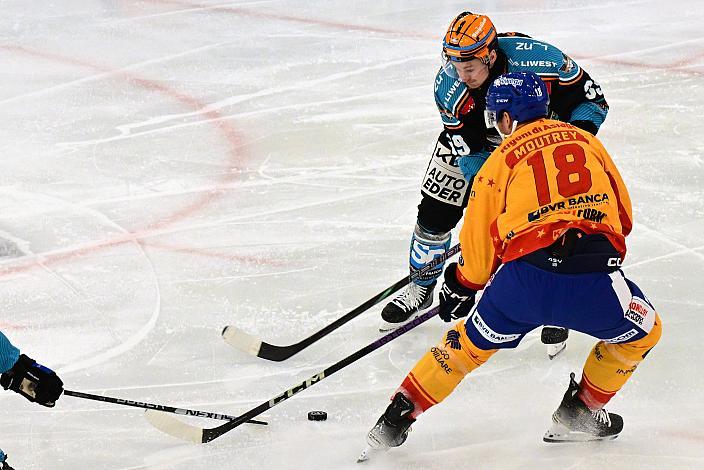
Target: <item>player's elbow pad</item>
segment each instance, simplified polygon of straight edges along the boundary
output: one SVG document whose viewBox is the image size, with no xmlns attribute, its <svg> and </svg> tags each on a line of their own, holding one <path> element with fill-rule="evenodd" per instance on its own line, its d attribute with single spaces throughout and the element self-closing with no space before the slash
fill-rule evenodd
<svg viewBox="0 0 704 470">
<path fill-rule="evenodd" d="M 580 103 L 572 112 L 569 122 L 573 125 L 593 134 L 591 135 L 596 135 L 601 125 L 604 121 L 608 112 L 608 106 L 605 101 L 599 105 L 589 102 Z"/>
<path fill-rule="evenodd" d="M 14 346 L 4 334 L 0 331 L 0 373 L 3 373 L 9 370 L 17 361 L 20 355 L 19 349 Z"/>
<path fill-rule="evenodd" d="M 597 125 L 593 121 L 587 120 L 576 120 L 571 122 L 571 124 L 592 134 L 592 135 L 596 135 L 598 131 Z"/>
</svg>

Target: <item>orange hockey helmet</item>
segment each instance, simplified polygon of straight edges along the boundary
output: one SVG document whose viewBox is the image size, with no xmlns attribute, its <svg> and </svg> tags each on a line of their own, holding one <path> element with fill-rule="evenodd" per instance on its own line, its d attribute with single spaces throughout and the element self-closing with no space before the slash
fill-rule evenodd
<svg viewBox="0 0 704 470">
<path fill-rule="evenodd" d="M 443 55 L 446 61 L 462 62 L 477 58 L 486 64 L 489 64 L 489 52 L 497 47 L 497 35 L 495 27 L 489 17 L 469 12 L 462 12 L 450 24 L 443 41 Z"/>
</svg>

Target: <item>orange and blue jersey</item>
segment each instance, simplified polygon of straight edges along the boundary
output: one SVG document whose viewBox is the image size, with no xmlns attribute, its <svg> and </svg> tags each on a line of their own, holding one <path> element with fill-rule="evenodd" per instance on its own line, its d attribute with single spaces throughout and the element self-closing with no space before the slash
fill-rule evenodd
<svg viewBox="0 0 704 470">
<path fill-rule="evenodd" d="M 544 118 L 521 125 L 493 151 L 475 177 L 460 237 L 462 256 L 457 279 L 467 286 L 484 292 L 468 316 L 453 327 L 415 366 L 398 389 L 415 404 L 413 418 L 448 396 L 466 375 L 482 365 L 498 350 L 515 348 L 528 333 L 541 325 L 554 325 L 584 333 L 599 339 L 584 365 L 580 398 L 595 409 L 603 406 L 617 393 L 660 338 L 663 324 L 656 310 L 640 288 L 615 265 L 606 263 L 599 269 L 563 271 L 560 263 L 590 264 L 593 257 L 605 252 L 616 254 L 619 261 L 625 256 L 625 237 L 632 228 L 632 210 L 628 192 L 611 158 L 598 139 L 588 132 L 565 122 Z M 556 252 L 572 235 L 586 242 L 564 256 Z M 547 256 L 553 268 L 544 268 L 533 262 Z"/>
<path fill-rule="evenodd" d="M 474 179 L 463 227 L 460 233 L 463 259 L 459 269 L 465 284 L 478 290 L 482 289 L 499 265 L 521 257 L 552 244 L 570 228 L 578 229 L 587 234 L 602 233 L 623 259 L 626 251 L 625 238 L 632 228 L 632 212 L 630 198 L 620 175 L 611 158 L 598 139 L 588 132 L 564 122 L 548 119 L 540 119 L 521 126 L 512 134 L 491 154 Z"/>
</svg>

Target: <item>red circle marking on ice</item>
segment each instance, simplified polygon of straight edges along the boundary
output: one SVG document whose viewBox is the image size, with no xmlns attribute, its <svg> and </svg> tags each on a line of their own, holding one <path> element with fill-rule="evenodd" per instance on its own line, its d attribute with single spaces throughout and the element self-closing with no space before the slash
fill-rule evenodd
<svg viewBox="0 0 704 470">
<path fill-rule="evenodd" d="M 168 4 L 192 8 L 199 8 L 232 14 L 314 25 L 343 30 L 369 32 L 408 37 L 416 39 L 439 40 L 438 36 L 364 25 L 352 24 L 319 19 L 254 11 L 239 7 L 212 6 L 177 0 L 145 0 L 150 3 Z M 2 49 L 86 68 L 120 77 L 145 89 L 162 93 L 175 99 L 191 109 L 202 110 L 206 104 L 154 80 L 142 78 L 130 73 L 87 61 L 12 45 L 0 45 Z M 219 197 L 216 189 L 193 203 L 138 232 L 106 241 L 99 242 L 64 253 L 44 256 L 44 263 L 69 259 L 101 249 L 136 240 L 186 217 L 203 208 Z M 581 60 L 590 60 L 606 63 L 683 73 L 693 75 L 702 75 L 704 72 L 692 69 L 690 64 L 704 55 L 703 51 L 697 51 L 688 58 L 681 59 L 669 64 L 657 64 L 619 59 L 579 56 L 574 57 Z M 237 151 L 243 146 L 242 137 L 215 109 L 202 113 L 207 117 L 219 128 L 230 145 L 229 153 L 233 164 L 233 174 L 223 179 L 222 183 L 234 181 L 237 166 L 242 158 Z M 37 265 L 33 263 L 0 269 L 0 274 L 7 274 L 25 271 Z"/>
<path fill-rule="evenodd" d="M 212 189 L 192 203 L 168 215 L 143 229 L 107 240 L 97 241 L 78 248 L 54 254 L 42 255 L 42 260 L 44 264 L 72 259 L 98 250 L 131 242 L 137 242 L 140 238 L 145 237 L 189 216 L 207 206 L 220 197 L 219 186 L 234 182 L 240 166 L 245 158 L 243 154 L 244 140 L 237 130 L 215 109 L 202 112 L 220 132 L 230 146 L 228 152 L 231 169 L 226 176 L 216 183 Z M 143 78 L 131 73 L 89 61 L 14 45 L 0 45 L 0 49 L 16 53 L 88 69 L 120 78 L 143 89 L 160 93 L 174 99 L 188 108 L 197 111 L 203 110 L 207 104 L 154 80 Z M 39 266 L 37 262 L 31 262 L 0 268 L 0 275 L 14 274 L 32 269 Z M 258 262 L 267 262 L 263 258 Z"/>
</svg>

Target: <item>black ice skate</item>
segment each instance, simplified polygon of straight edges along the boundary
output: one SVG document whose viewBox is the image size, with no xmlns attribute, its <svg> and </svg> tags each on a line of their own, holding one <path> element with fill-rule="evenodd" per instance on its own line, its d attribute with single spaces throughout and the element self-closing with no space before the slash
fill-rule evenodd
<svg viewBox="0 0 704 470">
<path fill-rule="evenodd" d="M 595 411 L 590 410 L 577 396 L 579 386 L 574 379 L 576 374 L 571 373 L 569 386 L 560 405 L 552 415 L 553 425 L 545 434 L 543 438 L 544 442 L 580 442 L 616 439 L 623 427 L 623 420 L 621 416 L 602 409 Z"/>
<path fill-rule="evenodd" d="M 379 328 L 381 332 L 387 331 L 395 329 L 420 315 L 423 311 L 431 306 L 433 302 L 433 294 L 437 281 L 427 286 L 423 286 L 411 283 L 395 298 L 384 307 L 381 314 L 382 318 L 382 322 Z"/>
<path fill-rule="evenodd" d="M 394 397 L 391 403 L 372 429 L 368 432 L 366 440 L 368 446 L 362 453 L 358 459 L 358 463 L 368 459 L 371 453 L 378 451 L 385 451 L 392 447 L 397 447 L 404 443 L 410 430 L 411 424 L 416 421 L 409 416 L 414 409 L 414 404 L 405 396 L 399 391 Z"/>
<path fill-rule="evenodd" d="M 554 359 L 559 354 L 566 348 L 566 342 L 568 338 L 569 330 L 565 328 L 548 326 L 544 326 L 541 332 L 541 342 L 547 346 L 547 353 L 550 360 Z"/>
</svg>

